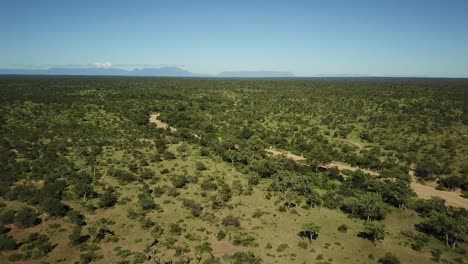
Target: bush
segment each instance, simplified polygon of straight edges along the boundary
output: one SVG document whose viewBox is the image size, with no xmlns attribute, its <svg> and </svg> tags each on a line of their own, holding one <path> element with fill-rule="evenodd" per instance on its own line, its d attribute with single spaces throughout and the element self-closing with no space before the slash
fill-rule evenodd
<svg viewBox="0 0 468 264">
<path fill-rule="evenodd" d="M 180 236 L 184 230 L 183 229 L 179 224 L 175 223 L 171 223 L 169 226 L 169 232 L 174 235 Z"/>
<path fill-rule="evenodd" d="M 449 189 L 453 189 L 460 188 L 464 185 L 464 180 L 462 177 L 458 176 L 448 176 L 450 177 L 441 178 L 439 181 L 439 186 Z"/>
<path fill-rule="evenodd" d="M 261 258 L 255 256 L 253 253 L 249 252 L 236 252 L 231 256 L 232 262 L 234 264 L 247 264 L 245 263 L 252 264 L 258 264 L 262 262 Z"/>
<path fill-rule="evenodd" d="M 229 226 L 238 227 L 236 228 L 240 227 L 240 223 L 238 218 L 231 215 L 227 216 L 222 220 L 222 224 L 227 227 Z"/>
<path fill-rule="evenodd" d="M 183 204 L 186 207 L 190 209 L 193 216 L 198 217 L 200 216 L 203 210 L 203 208 L 200 204 L 193 200 L 188 199 L 184 199 Z"/>
<path fill-rule="evenodd" d="M 43 210 L 47 213 L 52 216 L 65 216 L 65 215 L 69 209 L 69 207 L 61 202 L 61 201 L 55 198 L 47 198 L 41 202 L 41 206 Z"/>
<path fill-rule="evenodd" d="M 22 254 L 18 253 L 13 253 L 15 254 L 10 254 L 12 255 L 8 256 L 8 260 L 12 262 L 20 261 L 24 259 L 25 259 L 26 256 Z"/>
<path fill-rule="evenodd" d="M 380 258 L 378 261 L 379 264 L 399 264 L 401 263 L 399 259 L 394 255 L 390 253 L 386 253 L 384 257 Z"/>
<path fill-rule="evenodd" d="M 305 249 L 307 249 L 309 244 L 310 243 L 308 243 L 305 241 L 299 241 L 298 243 L 298 247 Z"/>
<path fill-rule="evenodd" d="M 154 196 L 156 197 L 160 197 L 165 193 L 166 189 L 167 188 L 161 187 L 155 187 L 153 191 Z"/>
<path fill-rule="evenodd" d="M 19 210 L 14 219 L 14 223 L 19 226 L 23 228 L 25 228 L 33 226 L 39 223 L 38 215 L 33 209 L 26 207 Z"/>
<path fill-rule="evenodd" d="M 198 171 L 202 171 L 207 170 L 207 168 L 203 163 L 199 161 L 199 162 L 196 163 L 196 168 Z"/>
<path fill-rule="evenodd" d="M 74 210 L 70 210 L 67 214 L 68 218 L 75 224 L 81 226 L 86 224 L 84 215 L 80 214 L 79 212 Z"/>
<path fill-rule="evenodd" d="M 282 252 L 286 249 L 289 248 L 288 244 L 280 244 L 276 250 L 278 252 Z"/>
<path fill-rule="evenodd" d="M 83 241 L 84 243 L 84 238 L 81 233 L 82 230 L 80 226 L 75 226 L 72 231 L 70 235 L 69 236 L 70 243 L 73 245 L 77 245 L 82 243 Z"/>
<path fill-rule="evenodd" d="M 4 235 L 0 235 L 0 251 L 5 250 L 13 250 L 17 248 L 17 245 L 14 239 L 10 236 Z"/>
<path fill-rule="evenodd" d="M 222 231 L 219 231 L 217 235 L 217 239 L 220 240 L 224 239 L 226 237 L 226 233 L 225 232 L 221 230 Z"/>
<path fill-rule="evenodd" d="M 179 188 L 183 188 L 189 181 L 185 175 L 176 175 L 171 178 L 171 181 L 174 187 Z"/>
<path fill-rule="evenodd" d="M 152 197 L 146 194 L 141 194 L 139 195 L 138 196 L 139 200 L 139 204 L 142 209 L 145 210 L 149 210 L 154 209 L 156 208 L 156 204 L 154 202 Z"/>
<path fill-rule="evenodd" d="M 342 224 L 338 227 L 338 231 L 345 233 L 348 231 L 348 226 L 346 224 Z"/>
<path fill-rule="evenodd" d="M 89 252 L 82 253 L 80 256 L 81 263 L 86 264 L 93 262 L 95 260 L 102 258 L 102 256 L 97 254 L 96 252 L 92 251 L 87 251 Z"/>
<path fill-rule="evenodd" d="M 172 153 L 168 151 L 165 151 L 164 154 L 163 158 L 166 160 L 172 160 L 176 159 L 176 156 Z"/>
<path fill-rule="evenodd" d="M 213 178 L 209 177 L 207 178 L 201 182 L 200 186 L 202 190 L 206 191 L 210 191 L 215 190 L 218 188 L 217 184 L 215 183 Z"/>
<path fill-rule="evenodd" d="M 12 209 L 3 209 L 0 213 L 0 223 L 3 224 L 9 224 L 13 223 L 15 215 L 15 211 Z"/>
<path fill-rule="evenodd" d="M 115 205 L 117 201 L 117 198 L 113 191 L 109 189 L 106 189 L 103 193 L 99 195 L 99 201 L 100 207 L 106 208 L 111 207 Z"/>
</svg>

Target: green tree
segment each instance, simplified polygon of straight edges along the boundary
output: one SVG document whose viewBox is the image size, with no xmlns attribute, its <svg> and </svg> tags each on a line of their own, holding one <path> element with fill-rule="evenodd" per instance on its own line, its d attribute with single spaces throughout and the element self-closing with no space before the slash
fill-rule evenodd
<svg viewBox="0 0 468 264">
<path fill-rule="evenodd" d="M 41 206 L 43 210 L 47 213 L 52 216 L 64 216 L 67 212 L 69 209 L 69 207 L 61 202 L 60 200 L 53 198 L 47 198 L 41 202 Z"/>
<path fill-rule="evenodd" d="M 465 240 L 466 236 L 468 232 L 468 217 L 462 213 L 459 213 L 451 216 L 444 212 L 439 212 L 435 211 L 430 214 L 430 216 L 417 226 L 423 231 L 432 235 L 438 238 L 445 240 L 447 246 L 452 245 L 450 246 L 455 247 L 460 240 Z"/>
<path fill-rule="evenodd" d="M 372 222 L 366 222 L 364 225 L 364 231 L 372 241 L 376 246 L 376 242 L 385 238 L 385 226 L 383 223 L 375 221 L 370 221 Z"/>
<path fill-rule="evenodd" d="M 320 231 L 320 226 L 312 222 L 308 222 L 310 223 L 306 223 L 301 226 L 301 234 L 305 235 L 309 239 L 309 243 L 310 242 L 318 236 L 318 232 Z"/>
<path fill-rule="evenodd" d="M 408 202 L 411 197 L 415 195 L 409 184 L 406 182 L 399 180 L 394 181 L 390 180 L 385 180 L 379 185 L 379 189 L 382 194 L 382 197 L 384 201 L 394 206 L 398 206 L 399 209 L 403 209 Z"/>
<path fill-rule="evenodd" d="M 360 218 L 364 219 L 368 222 L 375 219 L 381 219 L 385 218 L 387 211 L 387 207 L 383 201 L 381 195 L 375 193 L 371 193 L 367 192 L 358 196 L 357 199 L 349 199 L 347 206 L 352 213 L 357 214 Z"/>
</svg>

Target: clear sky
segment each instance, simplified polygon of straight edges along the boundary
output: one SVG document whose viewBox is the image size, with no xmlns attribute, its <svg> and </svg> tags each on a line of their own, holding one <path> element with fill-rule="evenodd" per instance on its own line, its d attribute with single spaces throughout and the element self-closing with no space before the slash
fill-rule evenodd
<svg viewBox="0 0 468 264">
<path fill-rule="evenodd" d="M 468 77 L 468 0 L 462 0 L 329 0 L 316 1 L 310 0 L 259 1 L 255 0 L 206 1 L 200 0 L 135 1 L 73 0 L 0 0 L 0 68 L 96 67 L 109 67 L 124 68 L 174 66 L 200 73 L 217 73 L 222 71 L 255 70 L 289 71 L 298 76 L 316 76 L 322 74 L 354 74 L 386 76 L 415 76 Z"/>
</svg>

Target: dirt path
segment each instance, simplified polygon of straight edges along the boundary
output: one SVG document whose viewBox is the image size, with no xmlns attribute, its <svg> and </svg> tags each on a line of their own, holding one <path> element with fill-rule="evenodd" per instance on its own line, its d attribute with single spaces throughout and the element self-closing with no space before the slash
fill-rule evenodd
<svg viewBox="0 0 468 264">
<path fill-rule="evenodd" d="M 282 151 L 271 147 L 267 149 L 264 150 L 274 156 L 284 156 L 289 159 L 296 161 L 296 162 L 306 160 L 306 158 L 305 157 L 296 155 L 291 153 L 287 151 Z"/>
<path fill-rule="evenodd" d="M 334 161 L 332 161 L 332 162 L 322 167 L 324 167 L 328 169 L 333 167 L 337 167 L 340 170 L 346 170 L 355 171 L 360 169 L 361 170 L 364 172 L 373 176 L 378 176 L 379 174 L 378 172 L 367 169 L 360 168 L 358 167 L 354 167 L 348 164 L 340 162 Z"/>
<path fill-rule="evenodd" d="M 414 171 L 410 170 L 410 175 L 412 179 L 411 186 L 413 190 L 414 190 L 418 197 L 426 199 L 430 199 L 432 197 L 437 197 L 441 198 L 445 200 L 447 205 L 468 209 L 468 200 L 460 196 L 460 192 L 446 191 L 437 190 L 433 186 L 427 185 L 417 182 L 414 176 Z M 377 176 L 380 174 L 375 171 L 352 166 L 348 164 L 341 162 L 333 161 L 329 164 L 322 166 L 328 169 L 336 166 L 340 170 L 346 170 L 355 171 L 359 169 L 368 174 L 373 176 Z M 276 149 L 271 147 L 264 150 L 274 156 L 283 155 L 288 158 L 295 161 L 300 161 L 307 160 L 302 156 L 295 155 L 289 152 Z"/>
<path fill-rule="evenodd" d="M 149 121 L 149 123 L 151 123 L 155 124 L 157 128 L 165 129 L 165 130 L 169 128 L 171 133 L 175 133 L 177 130 L 177 129 L 164 122 L 163 122 L 157 118 L 160 116 L 160 113 L 152 113 L 154 114 L 150 114 Z"/>
</svg>

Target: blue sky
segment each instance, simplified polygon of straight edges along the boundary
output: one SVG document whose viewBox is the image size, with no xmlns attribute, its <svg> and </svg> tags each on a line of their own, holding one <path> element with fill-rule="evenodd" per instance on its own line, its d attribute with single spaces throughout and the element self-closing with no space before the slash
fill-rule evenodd
<svg viewBox="0 0 468 264">
<path fill-rule="evenodd" d="M 268 1 L 221 1 L 170 0 L 166 1 L 42 0 L 0 0 L 0 68 L 96 67 L 94 66 L 124 68 L 174 66 L 200 73 L 217 73 L 222 71 L 257 70 L 289 71 L 299 76 L 354 74 L 382 76 L 415 76 L 468 77 L 468 0 L 410 0 L 362 1 L 358 0 L 326 1 L 300 0 Z"/>
</svg>

